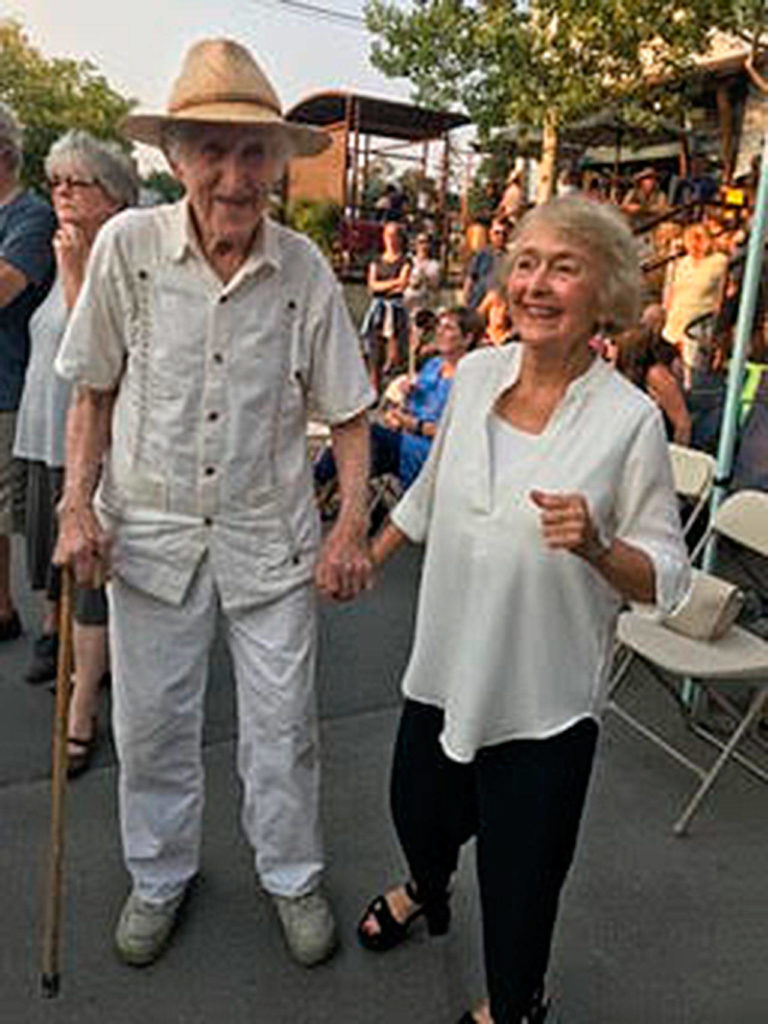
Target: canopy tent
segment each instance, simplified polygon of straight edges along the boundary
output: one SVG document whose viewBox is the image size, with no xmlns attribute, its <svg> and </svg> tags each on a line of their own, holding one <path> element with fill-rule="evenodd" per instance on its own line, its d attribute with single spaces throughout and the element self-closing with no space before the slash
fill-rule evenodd
<svg viewBox="0 0 768 1024">
<path fill-rule="evenodd" d="M 431 109 L 399 101 L 344 91 L 330 91 L 313 94 L 303 99 L 287 112 L 286 119 L 323 128 L 331 135 L 332 146 L 321 155 L 292 163 L 286 189 L 286 200 L 329 201 L 338 205 L 343 212 L 338 269 L 344 275 L 357 276 L 377 247 L 379 226 L 364 206 L 372 158 L 379 156 L 418 163 L 425 178 L 430 160 L 430 143 L 442 145 L 438 192 L 434 209 L 429 212 L 440 240 L 443 263 L 447 260 L 449 230 L 446 199 L 450 164 L 449 132 L 471 122 L 465 114 Z M 391 140 L 385 148 L 378 140 Z"/>
</svg>

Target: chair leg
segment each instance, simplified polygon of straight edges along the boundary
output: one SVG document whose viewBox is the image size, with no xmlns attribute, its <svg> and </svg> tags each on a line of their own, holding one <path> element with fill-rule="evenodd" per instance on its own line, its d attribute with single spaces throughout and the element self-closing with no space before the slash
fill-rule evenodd
<svg viewBox="0 0 768 1024">
<path fill-rule="evenodd" d="M 748 710 L 737 727 L 726 745 L 674 826 L 674 833 L 678 836 L 685 835 L 693 817 L 704 798 L 713 785 L 725 764 L 732 754 L 734 750 L 758 716 L 768 697 L 768 687 L 762 687 L 756 694 Z"/>
<path fill-rule="evenodd" d="M 623 681 L 635 656 L 631 649 L 617 645 L 617 649 L 614 653 L 614 658 L 618 663 L 609 683 L 607 699 L 612 700 L 616 692 Z"/>
</svg>

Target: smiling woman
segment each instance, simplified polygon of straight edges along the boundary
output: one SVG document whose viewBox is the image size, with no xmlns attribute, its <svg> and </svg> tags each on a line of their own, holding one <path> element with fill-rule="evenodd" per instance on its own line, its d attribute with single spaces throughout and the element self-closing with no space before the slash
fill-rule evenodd
<svg viewBox="0 0 768 1024">
<path fill-rule="evenodd" d="M 513 240 L 508 288 L 519 344 L 483 349 L 462 359 L 428 462 L 372 545 L 378 565 L 406 539 L 427 543 L 414 643 L 402 687 L 406 698 L 392 768 L 392 813 L 412 879 L 371 902 L 359 925 L 361 943 L 382 952 L 403 940 L 416 917 L 424 916 L 433 935 L 448 929 L 450 880 L 462 845 L 475 834 L 489 1001 L 461 1019 L 461 1024 L 540 1024 L 549 1013 L 543 987 L 559 896 L 573 856 L 599 730 L 617 612 L 626 599 L 672 606 L 686 593 L 688 572 L 661 420 L 652 402 L 591 352 L 588 341 L 598 324 L 627 325 L 638 309 L 640 276 L 631 233 L 619 216 L 586 199 L 556 199 L 523 218 Z"/>
</svg>

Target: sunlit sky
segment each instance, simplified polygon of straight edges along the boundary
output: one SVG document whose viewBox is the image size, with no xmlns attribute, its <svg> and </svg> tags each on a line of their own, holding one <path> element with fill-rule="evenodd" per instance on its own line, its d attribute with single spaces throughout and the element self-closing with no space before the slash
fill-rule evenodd
<svg viewBox="0 0 768 1024">
<path fill-rule="evenodd" d="M 162 109 L 186 48 L 194 41 L 205 36 L 229 35 L 249 46 L 258 57 L 287 108 L 309 93 L 326 89 L 351 89 L 376 95 L 407 99 L 410 93 L 407 81 L 386 79 L 369 64 L 370 37 L 363 26 L 357 27 L 299 13 L 274 0 L 241 0 L 228 4 L 209 0 L 17 0 L 0 0 L 0 16 L 20 19 L 34 45 L 49 55 L 91 60 L 115 89 L 138 100 L 143 108 Z M 358 16 L 362 14 L 363 0 L 315 0 L 319 6 Z"/>
</svg>

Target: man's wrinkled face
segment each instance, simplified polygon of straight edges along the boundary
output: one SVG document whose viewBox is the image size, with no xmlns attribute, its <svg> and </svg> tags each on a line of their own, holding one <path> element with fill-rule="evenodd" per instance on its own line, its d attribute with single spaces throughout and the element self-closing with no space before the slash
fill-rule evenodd
<svg viewBox="0 0 768 1024">
<path fill-rule="evenodd" d="M 278 136 L 268 130 L 234 125 L 201 125 L 192 136 L 181 144 L 173 155 L 172 164 L 175 173 L 186 190 L 204 246 L 221 242 L 233 242 L 253 235 L 268 204 L 270 189 L 284 171 L 285 155 Z"/>
</svg>

